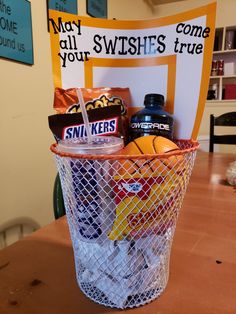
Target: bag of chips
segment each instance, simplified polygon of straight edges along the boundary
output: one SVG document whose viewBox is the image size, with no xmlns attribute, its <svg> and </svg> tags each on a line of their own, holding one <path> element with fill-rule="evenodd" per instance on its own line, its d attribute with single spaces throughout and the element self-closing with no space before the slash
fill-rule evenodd
<svg viewBox="0 0 236 314">
<path fill-rule="evenodd" d="M 119 107 L 121 119 L 122 126 L 120 128 L 122 134 L 120 134 L 123 139 L 124 137 L 124 142 L 127 143 L 129 122 L 127 112 L 131 102 L 130 92 L 129 88 L 110 87 L 98 87 L 94 88 L 81 88 L 86 109 L 90 116 L 91 116 L 90 112 L 97 109 L 101 110 L 101 115 L 99 112 L 99 119 L 104 119 L 109 117 L 114 116 L 114 111 L 113 107 Z M 81 113 L 81 110 L 77 94 L 76 88 L 63 89 L 61 88 L 56 88 L 54 95 L 54 108 L 58 114 Z M 59 118 L 61 122 L 65 118 Z M 103 134 L 107 135 L 108 132 Z M 97 115 L 99 111 L 97 111 L 96 114 Z"/>
</svg>

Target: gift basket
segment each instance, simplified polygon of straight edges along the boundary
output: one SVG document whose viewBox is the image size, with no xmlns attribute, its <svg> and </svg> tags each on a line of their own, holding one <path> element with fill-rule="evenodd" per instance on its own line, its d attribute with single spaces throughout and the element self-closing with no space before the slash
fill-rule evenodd
<svg viewBox="0 0 236 314">
<path fill-rule="evenodd" d="M 84 151 L 85 153 L 63 147 L 56 143 L 50 147 L 55 156 L 57 167 L 60 177 L 68 222 L 73 246 L 77 281 L 81 289 L 88 297 L 96 302 L 104 305 L 123 309 L 143 305 L 158 297 L 166 287 L 169 275 L 169 264 L 172 242 L 178 217 L 192 170 L 198 145 L 197 141 L 189 140 L 180 140 L 173 142 L 160 136 L 149 135 L 135 140 L 122 149 L 118 144 L 114 150 L 104 154 L 105 150 L 99 148 L 102 143 L 96 143 L 98 149 L 96 153 Z M 76 146 L 78 139 L 74 139 L 69 142 L 71 147 Z"/>
</svg>

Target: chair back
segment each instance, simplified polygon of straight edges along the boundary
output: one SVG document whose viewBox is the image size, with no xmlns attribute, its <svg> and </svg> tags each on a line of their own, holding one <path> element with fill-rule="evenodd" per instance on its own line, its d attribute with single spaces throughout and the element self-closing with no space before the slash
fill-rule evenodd
<svg viewBox="0 0 236 314">
<path fill-rule="evenodd" d="M 210 116 L 210 134 L 209 151 L 212 152 L 214 151 L 214 144 L 236 144 L 236 134 L 218 135 L 215 134 L 215 126 L 232 127 L 236 126 L 236 112 L 229 112 L 216 117 L 212 114 Z"/>
<path fill-rule="evenodd" d="M 18 217 L 13 219 L 12 219 L 0 225 L 0 249 L 12 244 L 27 235 L 35 231 L 40 228 L 39 224 L 32 219 L 27 217 Z"/>
<path fill-rule="evenodd" d="M 60 180 L 59 173 L 57 173 L 54 184 L 53 193 L 53 201 L 54 215 L 55 219 L 57 219 L 65 215 L 65 208 L 64 201 L 61 184 Z"/>
</svg>

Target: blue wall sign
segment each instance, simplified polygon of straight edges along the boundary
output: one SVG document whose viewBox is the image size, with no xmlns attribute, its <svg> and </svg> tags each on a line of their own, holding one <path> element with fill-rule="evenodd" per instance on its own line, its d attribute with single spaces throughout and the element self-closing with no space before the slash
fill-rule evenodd
<svg viewBox="0 0 236 314">
<path fill-rule="evenodd" d="M 77 15 L 77 0 L 48 0 L 48 9 L 50 9 L 59 11 L 73 14 Z"/>
<path fill-rule="evenodd" d="M 32 32 L 31 9 L 31 5 L 29 1 L 25 0 L 0 0 L 0 57 L 2 57 L 10 59 L 29 64 L 33 64 L 33 53 Z"/>
<path fill-rule="evenodd" d="M 107 0 L 87 0 L 86 3 L 86 8 L 87 14 L 93 17 L 102 18 L 107 18 Z"/>
</svg>

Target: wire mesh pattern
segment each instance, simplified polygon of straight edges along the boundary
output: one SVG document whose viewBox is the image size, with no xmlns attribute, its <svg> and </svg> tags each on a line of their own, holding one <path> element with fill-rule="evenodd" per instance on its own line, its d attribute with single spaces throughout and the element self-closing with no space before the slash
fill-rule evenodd
<svg viewBox="0 0 236 314">
<path fill-rule="evenodd" d="M 96 302 L 107 306 L 121 308 L 135 307 L 145 304 L 158 297 L 166 287 L 169 275 L 169 261 L 172 242 L 178 216 L 194 163 L 197 145 L 192 141 L 180 141 L 177 143 L 182 150 L 177 154 L 164 155 L 143 155 L 125 158 L 117 156 L 95 157 L 62 155 L 53 149 L 61 181 L 67 216 L 74 252 L 74 256 L 77 280 L 81 289 L 88 297 Z"/>
</svg>

